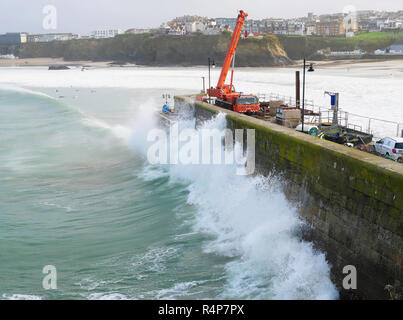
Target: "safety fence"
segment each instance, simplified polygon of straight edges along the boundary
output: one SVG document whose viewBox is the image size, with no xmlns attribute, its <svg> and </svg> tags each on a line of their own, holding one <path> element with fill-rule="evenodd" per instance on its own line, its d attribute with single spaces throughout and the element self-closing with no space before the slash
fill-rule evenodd
<svg viewBox="0 0 403 320">
<path fill-rule="evenodd" d="M 403 137 L 403 123 L 397 122 L 360 115 L 341 110 L 339 109 L 337 116 L 337 122 L 338 124 L 357 131 L 368 133 L 373 135 L 375 139 L 386 137 Z M 315 104 L 313 100 L 308 100 L 306 98 L 304 106 L 306 111 L 305 118 L 305 122 L 309 123 L 314 123 L 333 122 L 334 110 L 327 107 Z M 282 101 L 287 105 L 291 107 L 296 107 L 296 102 L 295 98 L 275 93 L 259 93 L 258 96 L 260 101 Z M 300 103 L 300 107 L 302 107 L 302 100 Z"/>
</svg>

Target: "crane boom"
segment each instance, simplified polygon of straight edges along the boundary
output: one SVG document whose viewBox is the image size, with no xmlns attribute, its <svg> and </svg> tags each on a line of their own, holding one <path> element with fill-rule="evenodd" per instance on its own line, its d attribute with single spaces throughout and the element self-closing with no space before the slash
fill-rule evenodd
<svg viewBox="0 0 403 320">
<path fill-rule="evenodd" d="M 245 95 L 239 92 L 237 92 L 233 86 L 233 69 L 232 71 L 230 84 L 225 84 L 226 79 L 232 62 L 234 67 L 235 61 L 235 55 L 242 29 L 246 18 L 249 15 L 242 10 L 238 14 L 237 22 L 230 42 L 217 85 L 215 88 L 211 87 L 207 90 L 209 97 L 215 97 L 215 105 L 226 108 L 236 112 L 249 113 L 255 113 L 260 110 L 260 106 L 258 97 L 254 95 Z"/>
<path fill-rule="evenodd" d="M 223 88 L 225 83 L 228 72 L 231 65 L 231 62 L 234 57 L 242 29 L 243 25 L 248 14 L 241 10 L 238 16 L 237 21 L 232 37 L 223 65 L 219 80 L 218 81 L 217 85 L 217 89 L 219 89 Z"/>
</svg>

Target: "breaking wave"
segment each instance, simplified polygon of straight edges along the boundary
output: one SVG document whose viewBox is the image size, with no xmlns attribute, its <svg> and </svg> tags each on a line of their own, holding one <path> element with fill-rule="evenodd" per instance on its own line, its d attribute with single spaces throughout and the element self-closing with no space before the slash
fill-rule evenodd
<svg viewBox="0 0 403 320">
<path fill-rule="evenodd" d="M 276 176 L 241 176 L 235 174 L 235 165 L 170 165 L 169 170 L 162 170 L 154 166 L 146 165 L 142 176 L 148 179 L 169 175 L 171 183 L 188 183 L 188 204 L 198 207 L 197 213 L 192 222 L 194 231 L 203 233 L 212 238 L 203 243 L 204 252 L 230 258 L 230 262 L 226 263 L 226 281 L 221 293 L 217 298 L 268 299 L 338 299 L 338 291 L 330 279 L 330 268 L 323 253 L 316 251 L 310 243 L 300 239 L 300 232 L 305 223 L 299 218 L 296 208 L 287 201 L 281 187 L 281 182 Z M 220 114 L 211 120 L 204 123 L 199 129 L 216 129 L 223 130 L 226 126 L 225 116 Z"/>
</svg>

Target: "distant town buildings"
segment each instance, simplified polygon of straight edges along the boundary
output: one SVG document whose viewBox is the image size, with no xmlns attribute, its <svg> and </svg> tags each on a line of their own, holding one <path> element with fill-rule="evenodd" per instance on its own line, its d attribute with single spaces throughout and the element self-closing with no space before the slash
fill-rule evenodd
<svg viewBox="0 0 403 320">
<path fill-rule="evenodd" d="M 129 29 L 124 32 L 127 34 L 143 34 L 151 32 L 151 29 L 144 29 L 132 28 L 134 29 Z"/>
<path fill-rule="evenodd" d="M 80 37 L 76 34 L 68 33 L 52 33 L 48 34 L 28 34 L 27 37 L 27 42 L 42 42 L 61 41 L 65 41 L 79 38 Z"/>
<path fill-rule="evenodd" d="M 208 25 L 202 22 L 198 21 L 194 21 L 192 22 L 187 22 L 185 25 L 185 29 L 186 33 L 202 32 L 205 31 L 208 26 Z"/>
<path fill-rule="evenodd" d="M 403 29 L 403 10 L 395 12 L 382 12 L 371 10 L 363 10 L 350 14 L 340 13 L 317 15 L 310 11 L 305 17 L 290 19 L 272 19 L 254 20 L 250 19 L 246 20 L 242 30 L 244 34 L 256 35 L 265 34 L 288 35 L 300 35 L 329 37 L 336 36 L 342 36 L 351 37 L 358 33 L 367 32 L 398 31 Z M 236 18 L 221 17 L 213 19 L 203 17 L 186 15 L 188 16 L 178 17 L 164 24 L 165 28 L 164 33 L 174 35 L 184 35 L 199 32 L 208 35 L 217 34 L 226 30 L 233 31 L 236 24 Z"/>
<path fill-rule="evenodd" d="M 230 27 L 231 30 L 235 30 L 233 29 L 235 28 L 237 19 L 235 18 L 216 18 L 215 21 L 217 26 L 226 26 Z"/>
<path fill-rule="evenodd" d="M 326 22 L 317 22 L 316 24 L 316 28 L 315 35 L 322 36 L 340 36 L 345 35 L 345 30 L 342 21 L 330 21 Z"/>
<path fill-rule="evenodd" d="M 27 42 L 27 33 L 18 33 L 12 32 L 14 33 L 7 33 L 3 35 L 0 35 L 0 45 L 9 45 L 25 43 Z"/>
<path fill-rule="evenodd" d="M 386 53 L 395 54 L 403 54 L 403 44 L 395 44 L 397 45 L 393 45 L 386 49 Z"/>
<path fill-rule="evenodd" d="M 14 59 L 18 59 L 18 57 L 17 57 L 12 54 L 7 54 L 3 55 L 0 55 L 0 59 L 12 59 L 10 60 Z"/>
<path fill-rule="evenodd" d="M 403 10 L 391 12 L 368 10 L 362 10 L 350 14 L 340 13 L 317 15 L 310 11 L 306 16 L 292 19 L 270 18 L 260 20 L 246 19 L 242 31 L 242 37 L 254 36 L 258 37 L 268 34 L 280 35 L 330 37 L 351 37 L 359 33 L 386 32 L 396 32 L 403 31 Z M 192 15 L 185 15 L 164 23 L 158 28 L 150 29 L 132 28 L 124 32 L 120 29 L 101 29 L 93 31 L 90 36 L 81 36 L 70 33 L 49 33 L 45 34 L 9 33 L 0 36 L 0 45 L 19 44 L 29 42 L 40 42 L 63 41 L 78 39 L 98 39 L 111 38 L 124 33 L 129 34 L 143 34 L 148 33 L 183 36 L 199 33 L 206 35 L 216 35 L 226 31 L 233 31 L 236 25 L 236 17 L 225 17 L 211 18 Z"/>
<path fill-rule="evenodd" d="M 91 37 L 96 39 L 111 38 L 124 33 L 123 32 L 121 29 L 98 29 L 100 30 L 96 30 L 91 33 Z"/>
<path fill-rule="evenodd" d="M 15 44 L 30 43 L 34 42 L 38 43 L 43 42 L 62 41 L 66 41 L 76 39 L 85 39 L 94 38 L 98 39 L 103 38 L 109 38 L 124 33 L 119 29 L 113 29 L 109 30 L 97 30 L 92 33 L 91 37 L 87 36 L 80 36 L 76 34 L 70 33 L 55 33 L 39 34 L 17 33 L 7 33 L 0 36 L 0 45 L 10 45 Z"/>
</svg>

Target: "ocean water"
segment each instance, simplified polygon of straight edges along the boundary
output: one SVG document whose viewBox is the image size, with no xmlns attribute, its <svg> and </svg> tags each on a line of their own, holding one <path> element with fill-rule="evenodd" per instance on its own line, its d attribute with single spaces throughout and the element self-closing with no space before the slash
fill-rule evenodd
<svg viewBox="0 0 403 320">
<path fill-rule="evenodd" d="M 1 116 L 0 121 L 0 299 L 323 299 L 338 299 L 338 293 L 330 278 L 330 267 L 323 253 L 315 250 L 310 242 L 301 241 L 300 232 L 305 224 L 298 218 L 297 209 L 286 200 L 277 177 L 237 176 L 233 166 L 199 165 L 150 165 L 145 155 L 150 143 L 145 140 L 149 130 L 156 127 L 154 113 L 162 104 L 161 93 L 191 93 L 197 89 L 199 69 L 162 69 L 154 68 L 80 70 L 51 72 L 41 68 L 9 68 L 1 70 L 0 99 Z M 44 290 L 42 268 L 51 264 L 57 268 L 57 290 Z M 219 115 L 199 128 L 225 128 L 225 116 Z"/>
<path fill-rule="evenodd" d="M 384 62 L 352 64 L 348 65 L 337 65 L 330 67 L 315 66 L 315 72 L 306 73 L 306 100 L 313 100 L 315 105 L 324 108 L 330 108 L 330 97 L 324 94 L 325 91 L 340 92 L 340 109 L 350 113 L 348 119 L 350 124 L 360 126 L 362 131 L 367 131 L 369 125 L 370 131 L 377 137 L 397 136 L 396 124 L 362 118 L 367 117 L 401 123 L 402 130 L 403 122 L 403 109 L 401 101 L 403 101 L 403 64 L 402 60 Z M 0 73 L 0 84 L 29 87 L 52 88 L 70 87 L 87 88 L 116 88 L 141 89 L 160 88 L 172 93 L 185 91 L 193 93 L 202 89 L 202 76 L 206 78 L 206 86 L 208 86 L 208 75 L 206 67 L 199 67 L 185 68 L 180 67 L 160 68 L 139 67 L 129 68 L 102 68 L 81 72 L 79 68 L 74 68 L 58 73 L 50 73 L 47 68 L 39 67 L 30 68 L 1 68 Z M 246 93 L 274 93 L 289 97 L 295 97 L 295 71 L 301 68 L 238 68 L 235 73 L 234 83 L 237 90 Z M 219 67 L 211 70 L 211 85 L 215 85 L 220 73 Z M 358 117 L 353 115 L 359 115 L 364 117 Z"/>
</svg>

